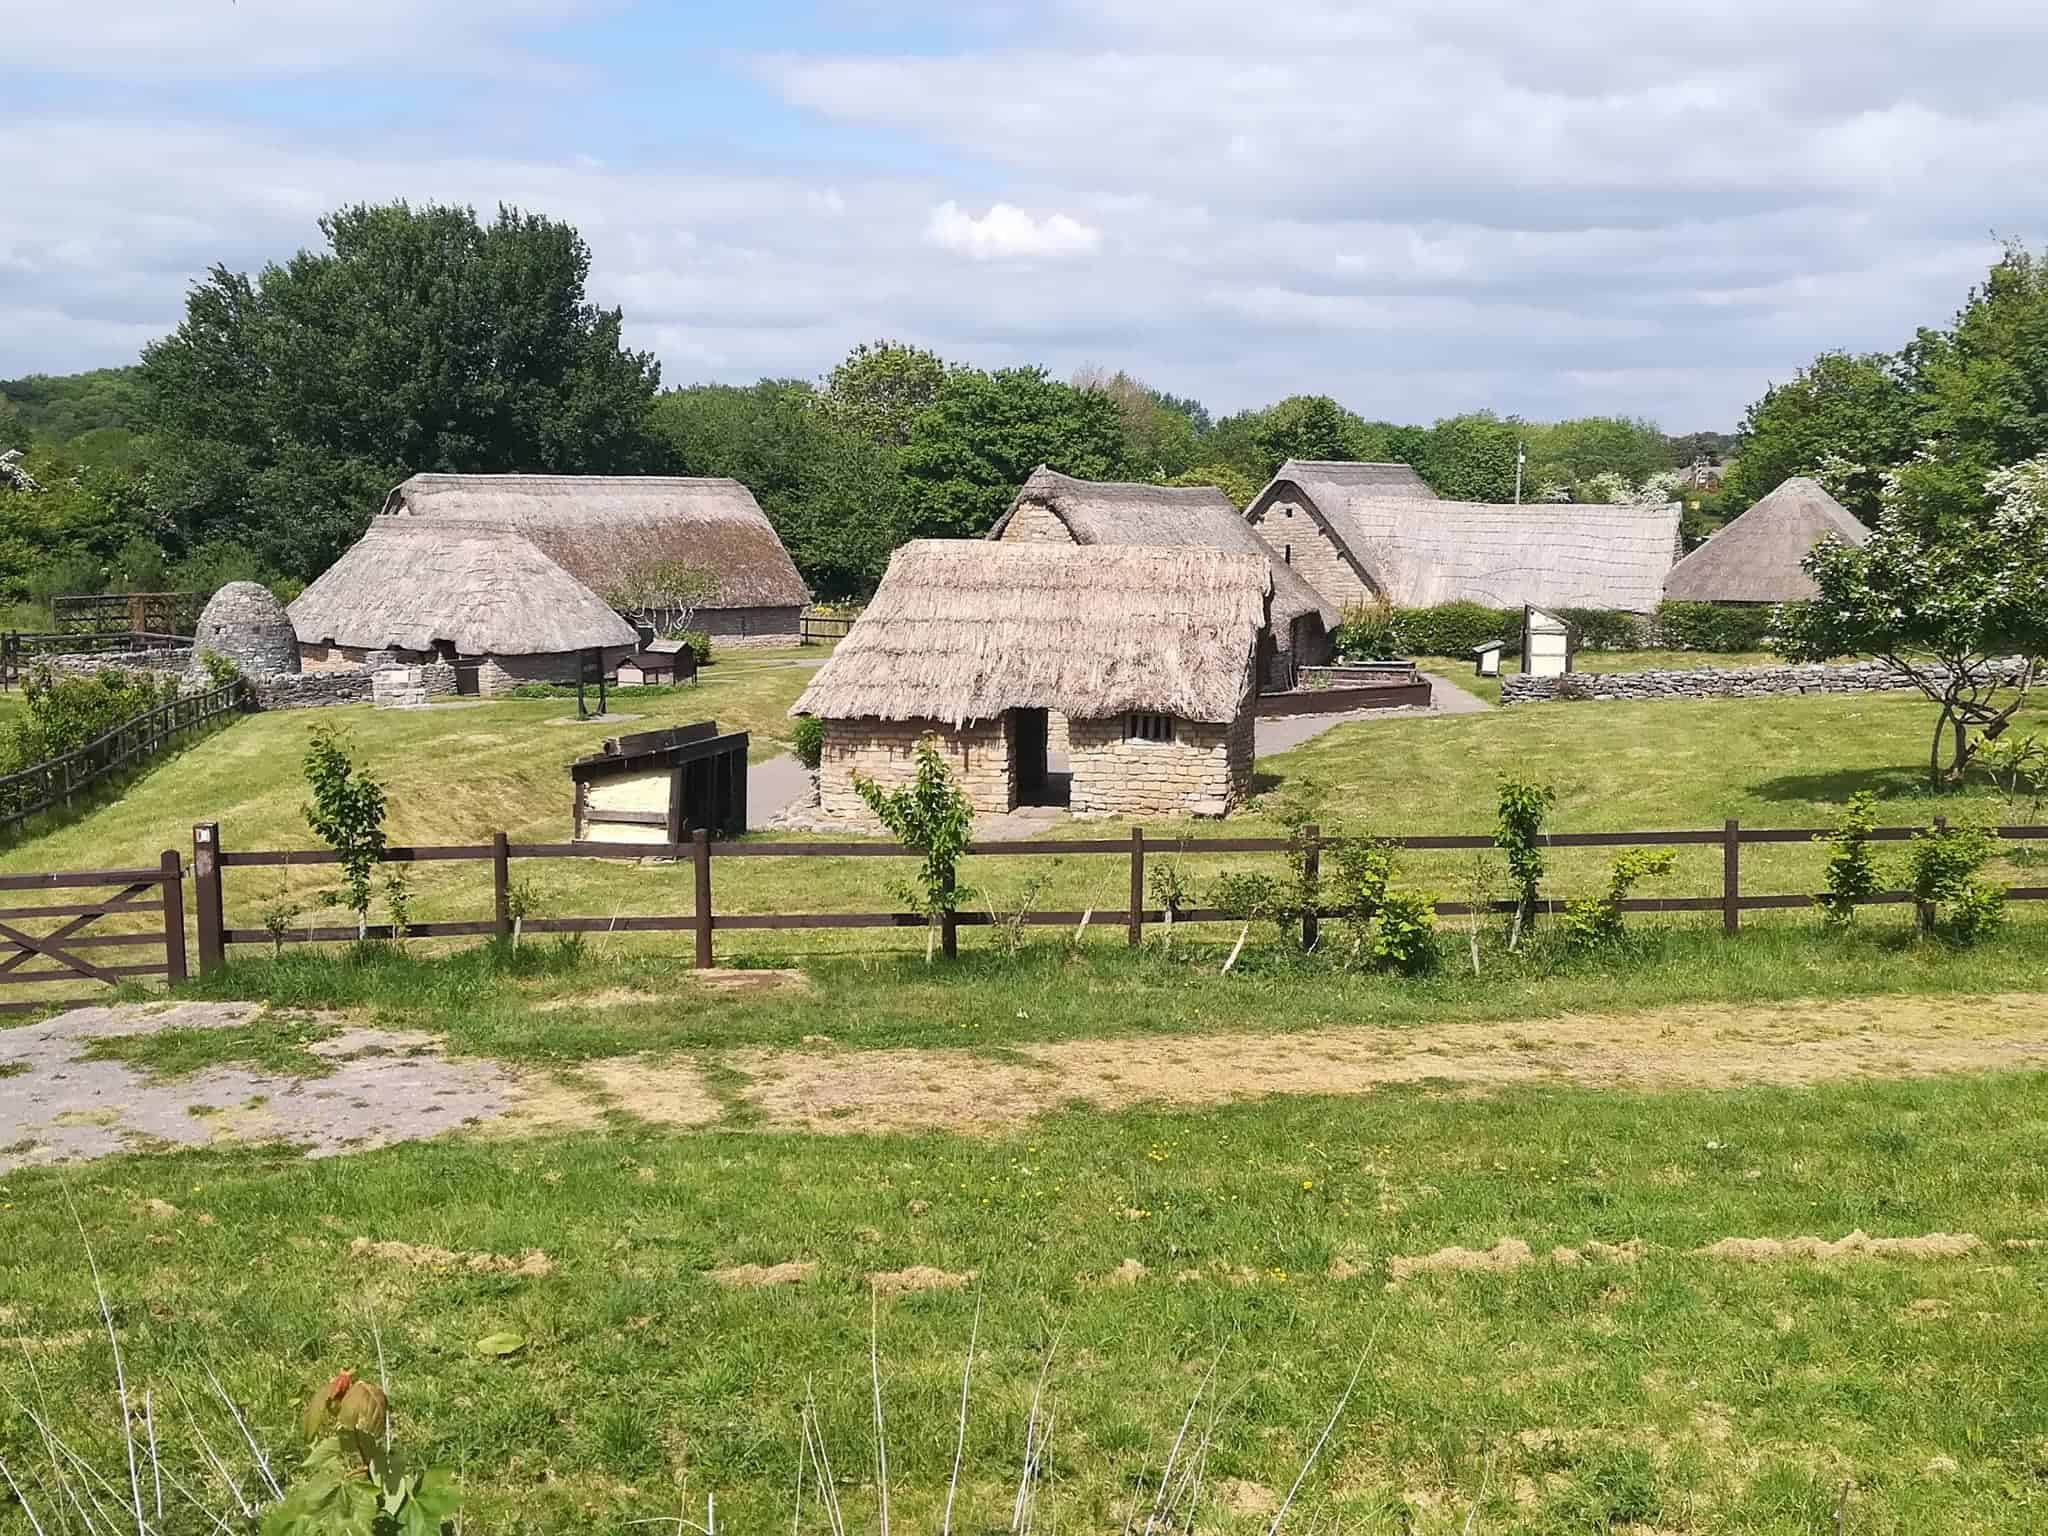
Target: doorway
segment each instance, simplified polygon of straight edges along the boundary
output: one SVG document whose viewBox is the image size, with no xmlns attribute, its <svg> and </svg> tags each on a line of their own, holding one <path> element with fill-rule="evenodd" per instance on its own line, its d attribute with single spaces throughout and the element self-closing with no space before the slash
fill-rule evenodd
<svg viewBox="0 0 2048 1536">
<path fill-rule="evenodd" d="M 1019 708 L 1012 711 L 1011 749 L 1018 805 L 1063 806 L 1068 803 L 1070 775 L 1064 771 L 1064 762 L 1054 765 L 1051 754 L 1049 711 L 1043 708 Z"/>
</svg>

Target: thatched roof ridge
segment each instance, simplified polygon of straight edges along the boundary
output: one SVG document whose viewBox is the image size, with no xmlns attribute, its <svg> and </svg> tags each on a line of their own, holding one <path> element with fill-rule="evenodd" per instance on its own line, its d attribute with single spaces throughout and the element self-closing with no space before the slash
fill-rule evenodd
<svg viewBox="0 0 2048 1536">
<path fill-rule="evenodd" d="M 1041 505 L 1061 520 L 1078 543 L 1104 545 L 1197 546 L 1261 556 L 1270 561 L 1273 579 L 1273 619 L 1283 628 L 1304 614 L 1315 614 L 1327 629 L 1335 629 L 1341 617 L 1247 522 L 1226 493 L 1213 486 L 1167 487 L 1143 483 L 1083 481 L 1041 466 L 1029 476 L 1010 506 L 987 536 L 999 540 L 1020 506 L 1030 503 Z"/>
<path fill-rule="evenodd" d="M 708 570 L 718 579 L 719 592 L 703 606 L 713 608 L 802 606 L 811 596 L 775 531 L 746 486 L 732 479 L 652 476 L 488 475 L 418 474 L 396 487 L 385 500 L 384 513 L 505 527 L 526 537 L 571 575 L 602 597 L 637 565 L 679 559 Z"/>
<path fill-rule="evenodd" d="M 618 614 L 522 535 L 498 524 L 379 515 L 357 543 L 291 604 L 287 611 L 301 643 L 426 651 L 445 640 L 461 655 L 530 655 L 637 646 L 638 635 Z"/>
<path fill-rule="evenodd" d="M 1829 536 L 1858 547 L 1871 537 L 1871 531 L 1812 478 L 1801 476 L 1786 480 L 1677 563 L 1666 578 L 1665 596 L 1682 601 L 1765 603 L 1808 601 L 1817 590 L 1800 563 L 1813 547 Z"/>
<path fill-rule="evenodd" d="M 898 548 L 874 597 L 791 711 L 793 715 L 935 721 L 955 726 L 1015 708 L 1046 708 L 1079 718 L 1098 718 L 1136 709 L 1218 724 L 1234 720 L 1253 690 L 1256 644 L 1266 620 L 1272 579 L 1269 560 L 1202 547 L 1096 546 L 925 540 Z"/>
<path fill-rule="evenodd" d="M 1402 462 L 1289 460 L 1276 472 L 1275 480 L 1288 480 L 1316 495 L 1315 487 L 1349 493 L 1362 493 L 1382 498 L 1437 500 L 1436 494 L 1413 466 Z"/>
<path fill-rule="evenodd" d="M 1676 552 L 1681 506 L 1675 502 L 1654 506 L 1531 503 L 1505 504 L 1353 498 L 1333 508 L 1317 505 L 1332 529 L 1394 605 L 1419 607 L 1464 600 L 1495 606 L 1589 607 L 1648 613 L 1659 601 Z"/>
</svg>

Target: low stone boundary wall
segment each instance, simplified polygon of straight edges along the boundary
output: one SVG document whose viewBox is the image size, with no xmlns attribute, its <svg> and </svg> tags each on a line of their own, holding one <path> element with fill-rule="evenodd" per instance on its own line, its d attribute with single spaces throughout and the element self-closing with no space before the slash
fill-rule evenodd
<svg viewBox="0 0 2048 1536">
<path fill-rule="evenodd" d="M 1548 678 L 1513 675 L 1503 679 L 1501 703 L 1507 705 L 1565 699 L 1598 701 L 1687 698 L 1755 698 L 1813 694 L 1843 694 L 1911 690 L 1915 685 L 1882 661 L 1829 664 L 1776 665 L 1736 668 L 1664 669 L 1626 673 L 1579 672 Z M 2017 685 L 2025 667 L 2016 660 L 2002 665 L 2002 676 L 2008 684 Z"/>
<path fill-rule="evenodd" d="M 76 677 L 90 677 L 107 668 L 123 671 L 181 676 L 191 667 L 194 652 L 190 647 L 146 650 L 86 653 L 58 653 L 28 658 L 24 671 L 43 666 L 58 674 Z"/>
<path fill-rule="evenodd" d="M 279 674 L 250 682 L 259 708 L 265 710 L 312 708 L 372 702 L 375 696 L 375 680 L 378 672 L 392 670 L 387 666 L 367 666 L 342 670 Z M 456 691 L 455 667 L 440 661 L 406 669 L 420 674 L 421 686 L 429 696 L 452 696 Z"/>
</svg>

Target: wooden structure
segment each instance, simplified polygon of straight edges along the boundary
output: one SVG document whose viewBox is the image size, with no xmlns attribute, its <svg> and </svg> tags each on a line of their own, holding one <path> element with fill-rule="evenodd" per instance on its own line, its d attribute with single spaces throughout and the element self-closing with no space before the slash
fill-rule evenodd
<svg viewBox="0 0 2048 1536">
<path fill-rule="evenodd" d="M 658 686 L 696 680 L 698 668 L 694 650 L 685 640 L 657 639 L 646 643 L 641 650 L 619 662 L 614 679 L 619 686 Z"/>
<path fill-rule="evenodd" d="M 691 725 L 611 739 L 600 753 L 579 759 L 569 767 L 574 789 L 574 823 L 576 840 L 679 845 L 697 830 L 733 837 L 746 831 L 748 733 L 720 734 L 714 720 Z"/>
<path fill-rule="evenodd" d="M 0 834 L 38 814 L 70 803 L 74 797 L 139 760 L 150 757 L 215 721 L 242 713 L 250 706 L 248 686 L 240 679 L 207 693 L 182 696 L 128 720 L 72 750 L 0 778 Z"/>
<path fill-rule="evenodd" d="M 1475 661 L 1475 676 L 1497 679 L 1500 675 L 1502 658 L 1507 643 L 1503 640 L 1496 639 L 1484 642 L 1472 648 Z"/>
<path fill-rule="evenodd" d="M 187 592 L 137 592 L 54 596 L 51 602 L 52 617 L 59 630 L 74 634 L 120 634 L 159 633 L 189 636 L 210 594 Z"/>
<path fill-rule="evenodd" d="M 1538 677 L 1562 676 L 1574 670 L 1579 641 L 1578 632 L 1563 618 L 1525 604 L 1521 634 L 1522 668 L 1524 675 Z"/>
<path fill-rule="evenodd" d="M 801 644 L 825 643 L 844 638 L 855 622 L 857 615 L 823 613 L 806 608 L 799 616 L 799 640 Z"/>
<path fill-rule="evenodd" d="M 82 981 L 117 987 L 134 977 L 161 976 L 173 983 L 187 978 L 186 934 L 183 909 L 183 870 L 178 853 L 166 850 L 156 867 L 0 875 L 0 966 L 0 988 Z M 77 1006 L 106 1001 L 107 997 L 43 997 L 0 1002 L 0 1013 L 39 1012 L 52 1007 Z M 121 953 L 154 948 L 164 952 L 161 960 L 121 960 Z M 147 918 L 145 926 L 110 931 L 100 925 L 109 919 L 117 923 Z M 88 952 L 107 949 L 118 951 L 111 958 Z"/>
<path fill-rule="evenodd" d="M 755 859 L 914 858 L 909 849 L 890 841 L 785 842 L 717 841 L 699 828 L 687 839 L 664 845 L 614 840 L 515 845 L 502 831 L 486 844 L 459 846 L 390 846 L 383 855 L 386 862 L 489 861 L 493 871 L 494 913 L 488 918 L 413 923 L 405 931 L 414 938 L 512 935 L 512 861 L 573 857 L 627 860 L 668 857 L 693 864 L 694 908 L 687 913 L 569 915 L 523 918 L 525 934 L 693 932 L 697 965 L 712 966 L 714 933 L 872 928 L 924 929 L 924 915 L 902 911 L 789 913 L 715 909 L 713 872 L 719 861 Z M 1722 891 L 1703 896 L 1628 898 L 1617 904 L 1622 912 L 1717 914 L 1726 933 L 1739 934 L 1744 911 L 1811 911 L 1817 899 L 1811 892 L 1748 893 L 1741 882 L 1741 851 L 1744 846 L 1811 842 L 1820 828 L 1754 829 L 1730 819 L 1722 827 L 1693 830 L 1548 834 L 1551 848 L 1716 847 L 1722 850 Z M 229 868 L 326 866 L 339 862 L 332 849 L 230 852 L 222 848 L 218 823 L 194 827 L 194 871 L 199 970 L 206 975 L 221 966 L 228 946 L 357 942 L 355 923 L 295 929 L 276 940 L 263 928 L 226 926 L 223 874 Z M 1127 861 L 1131 899 L 1128 909 L 1093 909 L 1089 919 L 1106 929 L 1122 927 L 1132 948 L 1142 944 L 1145 927 L 1166 921 L 1165 911 L 1143 906 L 1149 841 L 1142 827 L 1122 838 L 977 842 L 967 849 L 969 857 L 1097 857 Z M 1316 869 L 1323 849 L 1339 844 L 1310 825 L 1296 838 L 1173 838 L 1159 846 L 1173 857 L 1288 853 Z M 1076 927 L 1082 912 L 1050 910 L 1003 915 L 962 910 L 945 919 L 945 945 L 952 952 L 957 929 L 1015 921 L 1027 926 Z M 1496 846 L 1486 835 L 1409 835 L 1378 839 L 1403 849 L 1480 851 Z M 1243 914 L 1208 907 L 1176 910 L 1173 923 L 1243 922 Z M 1991 828 L 2000 839 L 2048 846 L 2048 825 Z M 0 876 L 0 890 L 22 888 L 24 882 L 83 883 L 78 876 Z M 1869 833 L 1872 841 L 1904 843 L 1926 831 L 1919 827 L 1886 827 Z M 2048 885 L 2007 889 L 2009 902 L 2048 902 Z M 1912 891 L 1875 893 L 1865 906 L 1914 905 Z M 1451 901 L 1433 905 L 1441 916 L 1470 915 L 1470 903 Z M 1313 943 L 1322 912 L 1309 912 L 1302 919 L 1304 943 Z M 389 924 L 370 924 L 364 932 L 370 938 L 391 938 Z M 1516 909 L 1513 900 L 1494 900 L 1484 910 L 1504 914 Z M 1561 897 L 1548 897 L 1545 911 L 1562 906 Z"/>
<path fill-rule="evenodd" d="M 32 670 L 39 657 L 57 655 L 71 656 L 101 654 L 117 656 L 140 652 L 184 649 L 191 645 L 191 637 L 162 632 L 111 631 L 103 634 L 60 632 L 9 632 L 0 636 L 0 690 L 10 689 Z"/>
</svg>

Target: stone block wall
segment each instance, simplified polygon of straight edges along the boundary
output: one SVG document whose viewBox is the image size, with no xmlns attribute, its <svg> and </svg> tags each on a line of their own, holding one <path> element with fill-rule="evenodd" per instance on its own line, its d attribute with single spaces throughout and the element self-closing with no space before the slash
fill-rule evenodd
<svg viewBox="0 0 2048 1536">
<path fill-rule="evenodd" d="M 1224 815 L 1250 793 L 1253 762 L 1253 715 L 1248 707 L 1228 726 L 1176 720 L 1172 743 L 1126 739 L 1126 716 L 1069 720 L 1072 813 L 1078 817 Z"/>
<path fill-rule="evenodd" d="M 699 610 L 692 622 L 693 627 L 711 637 L 715 650 L 792 647 L 801 643 L 801 607 L 744 607 Z"/>
<path fill-rule="evenodd" d="M 332 669 L 286 673 L 250 680 L 258 708 L 266 710 L 312 708 L 373 702 L 378 668 L 366 666 L 343 671 Z M 456 692 L 455 667 L 442 661 L 419 665 L 420 685 L 431 697 L 450 696 Z"/>
<path fill-rule="evenodd" d="M 852 783 L 855 772 L 889 790 L 911 781 L 914 776 L 917 742 L 928 733 L 939 737 L 943 757 L 977 813 L 1002 813 L 1017 803 L 1012 722 L 1007 715 L 998 720 L 973 722 L 958 730 L 931 721 L 824 720 L 819 779 L 819 814 L 828 819 L 872 827 L 877 824 Z"/>
<path fill-rule="evenodd" d="M 1275 552 L 1291 565 L 1320 596 L 1340 610 L 1365 605 L 1373 592 L 1303 505 L 1281 498 L 1265 508 L 1253 523 Z"/>
<path fill-rule="evenodd" d="M 1881 661 L 1834 664 L 1776 665 L 1736 668 L 1665 669 L 1628 673 L 1574 673 L 1551 677 L 1509 676 L 1503 679 L 1501 703 L 1507 705 L 1563 699 L 1576 700 L 1754 698 L 1815 694 L 1847 694 L 1912 690 L 1914 685 Z M 2002 664 L 2002 675 L 2009 685 L 2019 682 L 2024 664 L 2016 660 Z"/>
<path fill-rule="evenodd" d="M 105 669 L 182 678 L 193 665 L 194 652 L 189 646 L 166 649 L 124 652 L 70 653 L 31 656 L 24 659 L 29 667 L 46 666 L 61 676 L 90 677 Z"/>
<path fill-rule="evenodd" d="M 1049 509 L 1039 504 L 1028 502 L 1018 507 L 1003 532 L 1001 542 L 1049 544 L 1072 544 L 1076 542 L 1066 525 Z"/>
<path fill-rule="evenodd" d="M 574 686 L 578 675 L 580 651 L 513 656 L 489 656 L 482 659 L 478 669 L 480 693 L 486 697 L 503 694 L 524 683 L 533 682 Z M 624 648 L 605 650 L 604 658 L 608 671 L 634 652 Z"/>
</svg>

